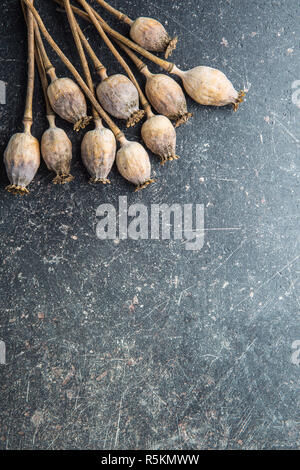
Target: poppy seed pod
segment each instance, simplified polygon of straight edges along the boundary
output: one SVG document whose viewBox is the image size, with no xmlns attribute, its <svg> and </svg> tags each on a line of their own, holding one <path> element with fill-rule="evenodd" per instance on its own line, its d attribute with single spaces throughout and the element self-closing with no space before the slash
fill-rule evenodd
<svg viewBox="0 0 300 470">
<path fill-rule="evenodd" d="M 41 142 L 41 153 L 48 169 L 55 172 L 56 176 L 53 180 L 53 184 L 64 184 L 73 180 L 73 177 L 70 173 L 70 167 L 72 156 L 72 144 L 64 130 L 56 127 L 55 122 L 55 117 L 51 115 L 48 118 L 50 126 L 43 134 Z"/>
<path fill-rule="evenodd" d="M 236 112 L 245 95 L 244 91 L 237 92 L 224 73 L 214 68 L 202 66 L 198 66 L 188 71 L 181 71 L 176 66 L 172 72 L 173 72 L 180 76 L 183 82 L 184 87 L 189 96 L 201 105 L 220 106 L 224 106 L 232 103 Z"/>
<path fill-rule="evenodd" d="M 7 174 L 11 184 L 6 189 L 14 194 L 20 194 L 22 195 L 30 193 L 27 187 L 33 179 L 40 165 L 40 149 L 38 140 L 29 133 L 16 133 L 11 137 L 4 153 L 4 161 Z"/>
<path fill-rule="evenodd" d="M 152 74 L 147 69 L 144 73 L 147 79 L 146 86 L 146 94 L 150 102 L 158 113 L 168 117 L 170 119 L 176 121 L 175 128 L 186 122 L 193 114 L 188 113 L 186 99 L 181 87 L 175 80 L 168 76 L 163 74 Z"/>
<path fill-rule="evenodd" d="M 78 131 L 82 128 L 85 128 L 91 119 L 91 118 L 87 116 L 87 104 L 84 95 L 78 85 L 72 80 L 68 78 L 55 78 L 50 84 L 47 91 L 48 97 L 52 108 L 60 117 L 74 124 L 74 130 Z"/>
<path fill-rule="evenodd" d="M 128 119 L 127 127 L 131 127 L 143 117 L 145 111 L 139 110 L 139 99 L 138 92 L 131 80 L 124 75 L 120 74 L 115 74 L 106 78 L 98 85 L 96 90 L 98 99 L 103 108 L 111 115 L 118 119 Z"/>
<path fill-rule="evenodd" d="M 130 142 L 124 138 L 124 141 L 121 143 L 122 147 L 117 153 L 116 159 L 117 167 L 121 175 L 127 180 L 136 185 L 136 191 L 141 190 L 155 181 L 150 178 L 151 172 L 151 166 L 148 154 L 142 145 L 137 142 Z"/>
<path fill-rule="evenodd" d="M 140 17 L 132 23 L 130 31 L 130 35 L 133 41 L 134 41 L 148 51 L 159 52 L 165 51 L 165 56 L 167 59 L 174 49 L 176 49 L 176 45 L 178 40 L 177 37 L 171 40 L 171 38 L 162 24 L 156 20 L 151 18 L 144 17 Z"/>
<path fill-rule="evenodd" d="M 167 161 L 171 161 L 179 158 L 176 154 L 176 132 L 173 125 L 170 121 L 166 116 L 160 115 L 154 116 L 153 114 L 143 125 L 141 131 L 142 136 L 143 140 L 148 148 L 155 154 L 159 155 L 161 158 L 161 164 L 164 165 Z"/>
<path fill-rule="evenodd" d="M 99 182 L 105 184 L 111 182 L 106 178 L 110 172 L 114 162 L 116 154 L 116 140 L 111 130 L 103 127 L 100 118 L 95 121 L 95 129 L 86 133 L 81 144 L 81 154 L 83 162 L 87 170 L 91 177 L 90 182 L 95 183 Z"/>
</svg>

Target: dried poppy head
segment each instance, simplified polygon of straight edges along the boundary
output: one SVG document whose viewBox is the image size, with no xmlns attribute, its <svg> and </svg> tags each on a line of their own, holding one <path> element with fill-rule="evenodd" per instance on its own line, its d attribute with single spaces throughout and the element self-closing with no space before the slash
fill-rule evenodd
<svg viewBox="0 0 300 470">
<path fill-rule="evenodd" d="M 145 66 L 143 72 L 147 79 L 146 86 L 146 94 L 150 102 L 158 113 L 168 117 L 170 119 L 176 121 L 176 127 L 178 127 L 189 119 L 193 114 L 188 113 L 186 99 L 180 85 L 172 78 L 164 74 L 152 74 Z"/>
<path fill-rule="evenodd" d="M 72 143 L 63 129 L 56 127 L 55 122 L 55 117 L 49 114 L 48 119 L 50 126 L 43 134 L 41 142 L 41 153 L 47 167 L 50 171 L 54 171 L 56 175 L 52 182 L 55 184 L 64 184 L 73 180 L 73 177 L 70 173 L 70 168 L 72 156 Z"/>
<path fill-rule="evenodd" d="M 123 142 L 121 144 L 121 149 L 117 153 L 116 161 L 118 170 L 122 176 L 136 186 L 136 191 L 144 188 L 155 181 L 150 178 L 151 174 L 151 166 L 148 154 L 142 145 L 137 142 L 130 142 L 124 138 Z"/>
<path fill-rule="evenodd" d="M 165 57 L 168 58 L 169 56 L 176 47 L 177 41 L 178 41 L 177 37 L 171 40 L 171 38 L 162 24 L 156 20 L 151 18 L 144 17 L 140 17 L 132 23 L 130 31 L 130 35 L 133 41 L 134 41 L 148 51 L 159 52 L 165 51 Z"/>
<path fill-rule="evenodd" d="M 74 124 L 74 130 L 78 131 L 80 128 L 84 128 L 92 118 L 87 116 L 87 107 L 84 95 L 78 85 L 72 80 L 68 78 L 55 78 L 50 84 L 47 91 L 48 97 L 52 108 L 60 117 Z"/>
<path fill-rule="evenodd" d="M 33 179 L 40 165 L 40 149 L 38 140 L 29 133 L 24 132 L 15 134 L 11 137 L 4 153 L 4 161 L 7 174 L 11 184 L 6 189 L 10 192 L 23 195 L 29 193 L 27 187 Z"/>
<path fill-rule="evenodd" d="M 167 117 L 162 115 L 152 115 L 143 125 L 141 131 L 142 136 L 143 140 L 148 148 L 155 154 L 159 155 L 161 158 L 161 164 L 164 165 L 167 161 L 171 161 L 179 158 L 176 154 L 176 132 L 173 125 Z"/>
<path fill-rule="evenodd" d="M 100 119 L 96 119 L 95 122 L 95 129 L 86 133 L 81 144 L 81 154 L 83 162 L 87 170 L 91 177 L 90 182 L 95 183 L 99 182 L 105 184 L 110 182 L 107 178 L 115 161 L 116 151 L 116 140 L 111 130 L 104 128 Z"/>
<path fill-rule="evenodd" d="M 187 71 L 181 71 L 176 67 L 171 71 L 181 77 L 185 89 L 189 96 L 198 103 L 203 105 L 218 106 L 224 106 L 229 104 L 233 104 L 235 112 L 245 96 L 245 91 L 236 92 L 232 84 L 225 75 L 225 74 L 218 70 L 210 67 L 203 66 L 199 66 Z"/>
<path fill-rule="evenodd" d="M 116 118 L 128 120 L 127 127 L 131 127 L 142 118 L 145 112 L 139 109 L 139 99 L 138 92 L 136 88 L 129 78 L 121 74 L 115 74 L 104 79 L 97 87 L 97 96 L 100 103 L 107 112 Z"/>
</svg>

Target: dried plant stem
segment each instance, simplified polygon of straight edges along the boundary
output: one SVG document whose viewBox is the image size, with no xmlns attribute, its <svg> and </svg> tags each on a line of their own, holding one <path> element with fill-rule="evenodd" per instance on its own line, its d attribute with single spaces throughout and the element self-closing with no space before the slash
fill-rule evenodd
<svg viewBox="0 0 300 470">
<path fill-rule="evenodd" d="M 78 31 L 77 26 L 77 22 L 75 18 L 70 4 L 70 0 L 64 0 L 64 3 L 69 22 L 73 36 L 80 58 L 85 77 L 88 86 L 90 90 L 93 94 L 95 96 L 93 83 L 88 63 L 84 52 L 83 47 Z M 99 115 L 94 106 L 92 108 L 93 116 L 94 120 L 99 120 Z"/>
<path fill-rule="evenodd" d="M 106 67 L 102 64 L 96 55 L 89 43 L 83 32 L 79 26 L 80 25 L 76 22 L 77 29 L 82 43 L 90 57 L 94 65 L 96 71 L 102 80 L 103 80 L 108 77 L 107 76 L 107 71 Z"/>
<path fill-rule="evenodd" d="M 99 104 L 90 90 L 78 72 L 69 60 L 64 54 L 55 42 L 47 30 L 43 22 L 36 9 L 32 5 L 29 0 L 23 0 L 33 14 L 36 21 L 37 22 L 42 33 L 49 44 L 53 49 L 72 74 L 92 104 L 96 109 L 99 114 L 106 122 L 114 134 L 116 138 L 121 144 L 126 141 L 125 137 L 123 133 L 115 124 L 108 115 Z"/>
<path fill-rule="evenodd" d="M 126 15 L 122 13 L 118 10 L 114 8 L 106 2 L 103 0 L 96 0 L 101 6 L 111 13 L 121 21 L 131 26 L 133 24 L 133 20 L 132 20 Z"/>
<path fill-rule="evenodd" d="M 56 80 L 57 78 L 55 70 L 55 68 L 51 62 L 47 53 L 45 49 L 44 45 L 40 32 L 39 28 L 35 20 L 34 21 L 34 27 L 35 39 L 40 55 L 42 61 L 46 72 L 48 74 L 52 81 Z"/>
<path fill-rule="evenodd" d="M 104 31 L 102 27 L 96 18 L 91 8 L 85 0 L 78 0 L 83 7 L 86 11 L 99 34 L 110 50 L 114 56 L 123 68 L 127 74 L 130 79 L 138 90 L 139 86 L 134 75 L 130 68 L 114 46 Z M 144 115 L 144 111 L 139 110 L 130 118 L 126 127 L 130 127 L 137 123 Z M 145 102 L 141 102 L 144 108 Z"/>
<path fill-rule="evenodd" d="M 41 55 L 37 46 L 36 44 L 35 51 L 35 57 L 42 87 L 45 101 L 47 118 L 51 117 L 55 118 L 55 114 L 50 104 L 49 99 L 47 94 L 48 84 L 47 76 L 43 62 L 41 58 Z M 53 119 L 50 118 L 51 122 Z"/>
<path fill-rule="evenodd" d="M 35 55 L 35 59 L 37 66 L 44 95 L 46 108 L 46 115 L 49 116 L 55 116 L 55 114 L 50 104 L 47 93 L 48 83 L 44 64 L 41 55 L 38 45 L 37 36 L 35 32 L 34 36 L 35 42 L 35 49 L 34 53 Z M 22 10 L 23 10 L 24 18 L 27 25 L 27 15 L 26 11 L 27 11 L 23 2 L 21 2 Z M 39 36 L 39 37 L 41 41 L 41 37 Z M 35 24 L 35 19 L 34 22 Z"/>
<path fill-rule="evenodd" d="M 161 67 L 168 72 L 172 73 L 172 70 L 175 66 L 175 64 L 162 59 L 149 52 L 137 44 L 116 31 L 110 27 L 94 9 L 91 6 L 90 8 L 96 18 L 103 28 L 109 35 L 123 43 L 123 44 L 139 53 L 149 60 Z M 76 7 L 72 6 L 74 12 L 80 16 L 88 21 L 92 22 L 92 21 L 88 14 Z M 63 4 L 61 0 L 52 0 L 56 3 L 63 7 Z"/>
<path fill-rule="evenodd" d="M 129 48 L 119 41 L 117 40 L 114 41 L 123 49 L 133 62 L 141 73 L 142 73 L 146 76 L 148 75 L 147 71 L 148 69 L 147 65 Z"/>
<path fill-rule="evenodd" d="M 34 21 L 33 16 L 31 12 L 28 7 L 27 12 L 27 20 L 28 42 L 28 76 L 27 89 L 25 109 L 23 118 L 24 132 L 30 134 L 33 121 L 32 105 L 33 103 L 34 81 L 34 70 L 35 66 L 34 57 Z M 34 0 L 29 1 L 30 6 L 32 6 Z"/>
</svg>

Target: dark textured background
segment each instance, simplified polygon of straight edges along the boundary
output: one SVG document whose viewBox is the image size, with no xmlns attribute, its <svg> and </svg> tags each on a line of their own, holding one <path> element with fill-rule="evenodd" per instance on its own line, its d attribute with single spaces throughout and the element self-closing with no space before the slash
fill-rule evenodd
<svg viewBox="0 0 300 470">
<path fill-rule="evenodd" d="M 299 34 L 300 7 L 298 0 L 213 0 L 161 1 L 111 0 L 112 4 L 126 11 L 131 17 L 152 16 L 167 24 L 168 30 L 179 34 L 180 42 L 172 58 L 181 68 L 189 68 L 201 64 L 221 68 L 231 79 L 236 87 L 249 89 L 246 101 L 235 115 L 230 108 L 217 109 L 200 107 L 188 99 L 194 118 L 178 131 L 178 151 L 182 159 L 162 168 L 155 157 L 151 160 L 158 183 L 137 194 L 113 169 L 111 187 L 91 186 L 80 159 L 79 144 L 84 132 L 77 135 L 58 118 L 57 124 L 66 129 L 74 144 L 73 183 L 60 188 L 51 184 L 52 177 L 43 163 L 31 187 L 30 195 L 22 199 L 7 193 L 4 188 L 8 181 L 1 161 L 1 306 L 0 337 L 7 345 L 7 366 L 0 366 L 1 388 L 0 447 L 10 449 L 243 449 L 300 448 L 299 367 L 291 361 L 293 342 L 300 339 L 299 153 L 299 110 L 292 102 L 292 83 L 300 77 Z M 182 241 L 99 241 L 95 234 L 97 206 L 104 201 L 117 205 L 119 195 L 128 195 L 128 202 L 159 203 L 203 203 L 205 207 L 205 245 L 201 252 L 186 251 Z M 0 149 L 2 154 L 11 134 L 20 130 L 26 86 L 26 35 L 18 0 L 4 0 L 2 4 L 0 56 L 0 80 L 7 82 L 7 106 L 0 105 Z M 35 0 L 48 28 L 69 57 L 78 62 L 65 17 L 51 1 Z M 121 71 L 91 27 L 81 23 L 111 73 Z M 40 137 L 46 126 L 42 96 L 38 83 L 36 89 L 34 135 Z M 68 74 L 52 54 L 59 76 Z M 105 13 L 105 17 L 120 30 L 128 30 Z M 139 127 L 126 134 L 139 139 Z"/>
</svg>

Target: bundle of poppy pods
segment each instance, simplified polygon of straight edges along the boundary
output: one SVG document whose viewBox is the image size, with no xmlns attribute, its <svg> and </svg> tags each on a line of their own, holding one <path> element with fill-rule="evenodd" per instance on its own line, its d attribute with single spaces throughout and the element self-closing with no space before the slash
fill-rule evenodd
<svg viewBox="0 0 300 470">
<path fill-rule="evenodd" d="M 54 184 L 65 184 L 73 179 L 70 173 L 72 154 L 72 145 L 66 133 L 55 125 L 55 114 L 72 123 L 75 131 L 85 128 L 93 120 L 95 130 L 88 131 L 83 138 L 81 148 L 82 159 L 93 183 L 109 183 L 108 177 L 115 160 L 120 174 L 128 181 L 136 186 L 136 192 L 155 181 L 151 178 L 151 166 L 148 153 L 140 143 L 127 140 L 124 134 L 111 118 L 124 119 L 129 127 L 133 126 L 146 116 L 146 120 L 142 126 L 141 133 L 144 144 L 153 153 L 159 156 L 162 164 L 179 158 L 176 154 L 176 127 L 186 122 L 193 115 L 188 112 L 185 96 L 180 85 L 168 75 L 151 73 L 146 64 L 135 54 L 137 53 L 156 64 L 169 73 L 179 76 L 188 95 L 201 105 L 222 106 L 232 104 L 235 111 L 243 100 L 244 91 L 237 92 L 231 83 L 221 71 L 205 66 L 199 66 L 187 71 L 182 71 L 174 64 L 166 60 L 176 47 L 177 38 L 171 38 L 162 24 L 151 18 L 140 17 L 134 21 L 102 0 L 95 0 L 98 4 L 130 27 L 130 39 L 115 31 L 86 0 L 77 0 L 78 6 L 71 5 L 70 0 L 53 0 L 65 10 L 80 59 L 84 76 L 82 77 L 48 32 L 32 0 L 21 0 L 28 31 L 28 81 L 25 111 L 23 119 L 24 131 L 11 137 L 4 154 L 4 160 L 10 184 L 6 189 L 15 194 L 28 194 L 28 187 L 40 166 L 40 146 L 38 140 L 30 134 L 33 121 L 32 109 L 36 63 L 45 97 L 46 111 L 49 127 L 43 134 L 41 142 L 41 154 L 49 170 L 55 173 Z M 109 75 L 85 36 L 77 20 L 78 16 L 92 23 L 102 39 L 123 68 L 126 74 Z M 58 77 L 46 51 L 44 38 L 71 73 L 74 79 Z M 145 95 L 141 89 L 131 69 L 121 55 L 116 46 L 124 52 L 146 78 Z M 100 78 L 100 83 L 94 88 L 87 55 Z M 86 97 L 92 105 L 92 117 L 87 115 Z M 157 57 L 153 52 L 165 52 L 165 59 Z M 117 140 L 120 146 L 117 152 Z M 103 126 L 104 120 L 108 127 Z"/>
</svg>

